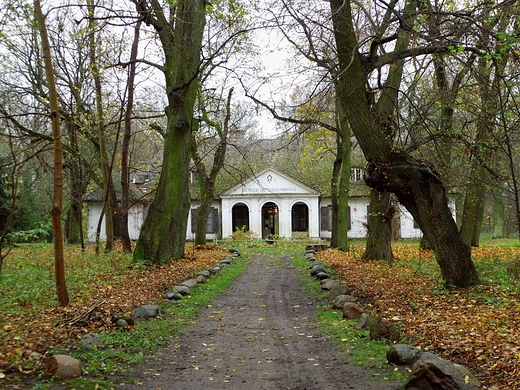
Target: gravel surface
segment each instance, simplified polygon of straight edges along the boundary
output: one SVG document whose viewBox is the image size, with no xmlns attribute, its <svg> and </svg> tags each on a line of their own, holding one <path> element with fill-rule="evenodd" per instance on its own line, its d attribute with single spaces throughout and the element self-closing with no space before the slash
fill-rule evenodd
<svg viewBox="0 0 520 390">
<path fill-rule="evenodd" d="M 185 332 L 168 347 L 159 351 L 137 367 L 132 379 L 133 383 L 120 386 L 125 389 L 246 389 L 250 390 L 271 389 L 398 389 L 402 384 L 378 379 L 377 372 L 345 364 L 342 357 L 321 332 L 315 318 L 316 301 L 303 293 L 290 259 L 286 256 L 255 255 L 247 269 L 230 287 L 225 293 L 221 294 Z"/>
</svg>

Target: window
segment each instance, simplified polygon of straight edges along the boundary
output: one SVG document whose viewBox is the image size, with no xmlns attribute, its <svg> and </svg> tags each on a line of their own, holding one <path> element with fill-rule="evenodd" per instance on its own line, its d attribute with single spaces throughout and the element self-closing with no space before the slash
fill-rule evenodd
<svg viewBox="0 0 520 390">
<path fill-rule="evenodd" d="M 206 228 L 206 233 L 217 233 L 219 228 L 219 220 L 218 209 L 212 207 L 208 217 Z M 196 228 L 197 218 L 199 209 L 195 208 L 196 209 L 191 209 L 191 232 L 195 234 Z"/>
<path fill-rule="evenodd" d="M 354 182 L 363 180 L 364 172 L 362 168 L 352 168 L 351 171 L 350 181 Z"/>
<path fill-rule="evenodd" d="M 332 231 L 333 220 L 332 217 L 332 206 L 330 205 L 328 206 L 324 206 L 320 208 L 320 230 L 323 231 Z M 351 225 L 351 208 L 349 205 L 347 217 L 348 225 L 348 230 L 351 230 L 352 226 Z"/>
<path fill-rule="evenodd" d="M 320 209 L 320 230 L 323 231 L 331 231 L 332 229 L 332 207 L 330 206 L 322 206 Z"/>
<path fill-rule="evenodd" d="M 308 230 L 308 208 L 306 204 L 297 203 L 292 208 L 292 231 L 297 232 L 304 232 Z"/>
</svg>

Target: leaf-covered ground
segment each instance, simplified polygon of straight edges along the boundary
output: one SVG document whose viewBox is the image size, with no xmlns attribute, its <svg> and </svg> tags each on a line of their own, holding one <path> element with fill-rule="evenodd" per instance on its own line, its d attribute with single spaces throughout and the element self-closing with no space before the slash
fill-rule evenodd
<svg viewBox="0 0 520 390">
<path fill-rule="evenodd" d="M 112 316 L 130 312 L 139 305 L 154 303 L 160 300 L 169 287 L 193 276 L 198 271 L 213 265 L 229 253 L 215 247 L 187 248 L 185 259 L 178 261 L 174 261 L 171 266 L 164 266 L 156 268 L 139 268 L 126 265 L 122 272 L 93 273 L 81 287 L 76 287 L 76 291 L 68 291 L 72 302 L 67 308 L 51 307 L 42 308 L 32 305 L 31 301 L 23 301 L 19 310 L 0 314 L 0 372 L 10 372 L 18 370 L 23 373 L 30 373 L 33 369 L 31 357 L 59 348 L 65 347 L 72 342 L 76 343 L 81 336 L 90 332 L 98 333 L 114 328 L 111 322 Z M 50 275 L 53 267 L 48 264 L 50 254 L 41 252 L 41 268 L 48 267 Z M 72 264 L 71 267 L 83 267 L 85 273 L 89 274 L 89 263 L 85 260 L 85 264 Z M 69 258 L 75 258 L 69 251 Z"/>
<path fill-rule="evenodd" d="M 473 256 L 483 284 L 467 289 L 447 290 L 443 288 L 433 256 L 430 252 L 420 251 L 417 244 L 393 247 L 397 262 L 392 267 L 384 262 L 368 262 L 359 260 L 363 249 L 360 245 L 348 253 L 328 249 L 319 253 L 320 260 L 330 265 L 340 279 L 345 280 L 353 290 L 353 294 L 364 300 L 364 307 L 376 318 L 382 316 L 398 324 L 414 345 L 470 368 L 480 381 L 482 389 L 520 389 L 520 309 L 518 270 L 520 248 L 473 248 Z"/>
</svg>

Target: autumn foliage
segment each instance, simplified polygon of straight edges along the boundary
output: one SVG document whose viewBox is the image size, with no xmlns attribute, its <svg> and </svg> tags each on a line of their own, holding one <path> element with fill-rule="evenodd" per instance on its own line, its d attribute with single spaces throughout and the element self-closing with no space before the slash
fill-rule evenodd
<svg viewBox="0 0 520 390">
<path fill-rule="evenodd" d="M 482 389 L 520 389 L 520 339 L 518 335 L 520 327 L 520 299 L 519 292 L 520 248 L 473 248 L 473 257 L 483 282 L 480 286 L 464 289 L 448 289 L 443 284 L 432 253 L 419 250 L 418 245 L 395 245 L 393 249 L 397 261 L 394 267 L 380 261 L 367 262 L 360 259 L 363 248 L 355 245 L 349 253 L 327 250 L 319 253 L 319 259 L 331 266 L 339 278 L 346 281 L 352 289 L 354 295 L 361 298 L 366 309 L 374 317 L 383 317 L 397 324 L 412 344 L 426 351 L 430 351 L 442 357 L 466 366 L 472 370 L 480 381 Z"/>
<path fill-rule="evenodd" d="M 66 253 L 68 270 L 82 270 L 84 280 L 76 284 L 69 307 L 64 308 L 53 305 L 51 300 L 44 308 L 32 300 L 14 297 L 11 306 L 14 310 L 0 314 L 0 372 L 11 372 L 30 373 L 35 370 L 34 360 L 39 356 L 55 349 L 64 348 L 71 344 L 76 344 L 81 336 L 90 332 L 100 333 L 109 330 L 113 330 L 112 316 L 131 312 L 136 306 L 158 302 L 169 287 L 193 276 L 198 271 L 214 265 L 228 254 L 225 250 L 210 246 L 204 247 L 187 247 L 183 260 L 173 261 L 171 265 L 150 268 L 136 265 L 124 260 L 120 254 L 112 253 L 113 270 L 99 273 L 95 271 L 96 256 L 81 254 L 79 249 L 68 248 Z M 52 281 L 52 252 L 50 248 L 49 252 L 39 251 L 40 258 L 28 260 L 38 262 Z M 20 249 L 16 255 L 18 259 L 33 256 L 34 251 Z M 24 272 L 21 266 L 18 272 Z"/>
</svg>

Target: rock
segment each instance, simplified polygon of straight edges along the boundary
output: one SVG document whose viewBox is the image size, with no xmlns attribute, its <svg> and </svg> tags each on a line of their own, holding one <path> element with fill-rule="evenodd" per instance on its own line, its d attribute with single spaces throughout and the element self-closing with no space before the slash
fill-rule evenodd
<svg viewBox="0 0 520 390">
<path fill-rule="evenodd" d="M 190 279 L 185 281 L 180 284 L 182 286 L 188 287 L 190 289 L 196 287 L 198 283 L 196 279 Z"/>
<path fill-rule="evenodd" d="M 70 356 L 66 355 L 53 355 L 48 357 L 44 361 L 44 367 L 46 372 L 54 376 L 64 379 L 69 379 L 76 378 L 81 376 L 81 365 L 79 360 Z"/>
<path fill-rule="evenodd" d="M 348 302 L 344 304 L 343 309 L 343 318 L 350 319 L 359 319 L 362 313 L 363 313 L 363 309 L 357 304 L 353 302 Z"/>
<path fill-rule="evenodd" d="M 329 277 L 329 275 L 325 272 L 319 272 L 316 276 L 317 279 L 320 280 L 328 279 Z"/>
<path fill-rule="evenodd" d="M 314 252 L 309 252 L 311 253 L 306 253 L 304 257 L 305 257 L 306 260 L 312 260 L 316 258 Z"/>
<path fill-rule="evenodd" d="M 310 271 L 311 272 L 311 276 L 315 276 L 319 273 L 321 272 L 325 272 L 327 271 L 325 267 L 320 265 L 315 265 L 317 266 L 312 267 Z"/>
<path fill-rule="evenodd" d="M 231 248 L 227 251 L 232 254 L 234 253 L 236 253 L 240 254 L 238 250 L 235 248 Z"/>
<path fill-rule="evenodd" d="M 206 278 L 202 275 L 198 275 L 195 280 L 196 280 L 196 282 L 200 284 L 200 283 L 204 283 L 206 282 Z"/>
<path fill-rule="evenodd" d="M 230 258 L 225 258 L 221 260 L 220 263 L 221 264 L 225 264 L 230 265 L 232 261 L 232 259 Z"/>
<path fill-rule="evenodd" d="M 142 305 L 132 311 L 132 317 L 135 318 L 152 318 L 158 316 L 160 313 L 160 308 L 156 305 Z"/>
<path fill-rule="evenodd" d="M 165 298 L 168 300 L 181 300 L 183 296 L 182 295 L 181 293 L 177 292 L 168 292 L 165 294 Z M 188 293 L 187 295 L 189 295 Z"/>
<path fill-rule="evenodd" d="M 184 296 L 187 296 L 191 294 L 191 293 L 190 289 L 187 286 L 181 285 L 177 286 L 174 286 L 172 289 L 173 294 L 174 293 L 178 293 Z"/>
<path fill-rule="evenodd" d="M 342 295 L 350 295 L 351 291 L 351 290 L 346 284 L 338 282 L 335 282 L 331 288 L 330 287 L 329 300 L 332 302 L 337 296 Z"/>
<path fill-rule="evenodd" d="M 318 261 L 315 261 L 311 262 L 308 268 L 311 269 L 316 266 L 320 266 L 325 267 L 325 264 L 322 262 Z"/>
<path fill-rule="evenodd" d="M 365 330 L 369 330 L 372 325 L 377 322 L 374 318 L 369 315 L 365 313 L 363 313 L 359 319 L 358 326 L 360 328 Z"/>
<path fill-rule="evenodd" d="M 355 297 L 351 295 L 338 295 L 333 301 L 331 306 L 335 309 L 343 309 L 344 305 L 349 302 L 357 303 L 355 302 L 357 301 Z"/>
<path fill-rule="evenodd" d="M 207 269 L 211 274 L 215 274 L 219 272 L 222 269 L 219 267 L 211 267 Z"/>
<path fill-rule="evenodd" d="M 199 275 L 206 277 L 204 278 L 209 278 L 211 276 L 211 272 L 208 270 L 203 270 L 205 271 L 201 271 L 196 274 Z"/>
<path fill-rule="evenodd" d="M 447 361 L 429 352 L 424 352 L 413 366 L 411 375 L 404 386 L 404 390 L 435 390 L 439 389 L 448 390 L 474 390 L 479 389 L 478 382 L 466 367 Z"/>
<path fill-rule="evenodd" d="M 423 352 L 419 349 L 410 345 L 406 344 L 394 344 L 387 352 L 386 356 L 389 363 L 392 363 L 398 365 L 404 365 L 413 366 L 418 359 L 419 359 Z"/>
<path fill-rule="evenodd" d="M 101 339 L 98 334 L 93 333 L 89 333 L 82 336 L 80 342 L 83 347 L 87 349 L 96 349 L 101 348 L 105 345 Z"/>
<path fill-rule="evenodd" d="M 239 257 L 240 255 L 241 254 L 237 251 L 235 252 L 234 252 L 230 255 L 233 257 Z"/>
<path fill-rule="evenodd" d="M 372 340 L 387 339 L 391 341 L 398 341 L 401 337 L 398 328 L 389 321 L 383 318 L 382 318 L 370 325 L 369 329 L 370 331 L 370 336 Z"/>
<path fill-rule="evenodd" d="M 121 328 L 125 327 L 129 325 L 127 321 L 125 319 L 121 318 L 120 318 L 115 322 L 115 326 L 119 328 Z"/>
<path fill-rule="evenodd" d="M 330 290 L 331 288 L 334 284 L 335 283 L 334 280 L 330 279 L 325 279 L 320 282 L 324 282 L 321 285 L 321 289 L 324 290 Z"/>
</svg>

